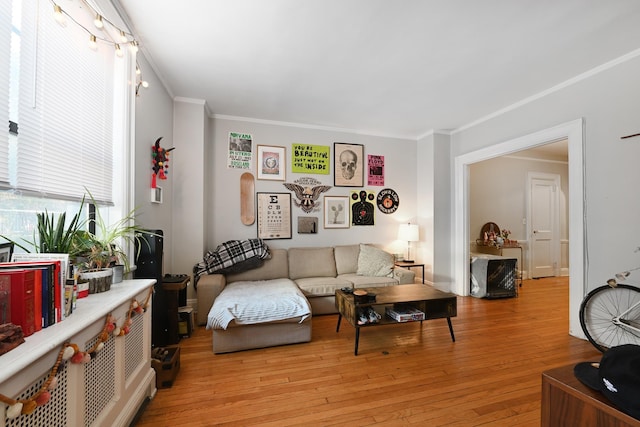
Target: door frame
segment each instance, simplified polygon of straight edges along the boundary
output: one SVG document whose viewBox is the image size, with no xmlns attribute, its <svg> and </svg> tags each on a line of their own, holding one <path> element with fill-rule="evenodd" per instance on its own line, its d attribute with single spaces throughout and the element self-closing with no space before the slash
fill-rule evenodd
<svg viewBox="0 0 640 427">
<path fill-rule="evenodd" d="M 559 199 L 559 194 L 561 182 L 560 175 L 556 174 L 537 172 L 529 172 L 527 176 L 526 201 L 527 223 L 526 227 L 527 233 L 527 240 L 530 244 L 528 246 L 528 270 L 530 279 L 533 275 L 534 270 L 533 261 L 533 245 L 531 244 L 533 239 L 532 220 L 532 195 L 531 184 L 534 179 L 553 181 L 555 188 L 554 194 L 552 218 L 553 236 L 553 240 L 551 244 L 552 250 L 551 256 L 554 264 L 553 272 L 555 276 L 559 276 L 561 260 L 560 259 L 560 240 L 559 233 L 560 229 L 559 222 L 560 212 Z"/>
<path fill-rule="evenodd" d="M 454 198 L 453 202 L 454 214 L 453 229 L 451 233 L 454 242 L 453 277 L 452 291 L 463 296 L 469 295 L 469 259 L 470 247 L 469 218 L 469 165 L 474 163 L 542 145 L 567 138 L 568 142 L 569 210 L 569 272 L 570 276 L 569 303 L 569 331 L 571 335 L 584 338 L 579 321 L 579 307 L 584 295 L 584 279 L 586 275 L 586 234 L 584 216 L 585 211 L 584 164 L 584 119 L 580 118 L 556 126 L 454 157 Z"/>
</svg>

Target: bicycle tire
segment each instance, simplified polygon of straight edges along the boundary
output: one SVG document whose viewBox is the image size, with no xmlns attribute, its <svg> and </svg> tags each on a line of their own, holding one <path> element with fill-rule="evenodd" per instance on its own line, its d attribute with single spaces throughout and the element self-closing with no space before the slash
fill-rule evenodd
<svg viewBox="0 0 640 427">
<path fill-rule="evenodd" d="M 611 347 L 626 344 L 633 344 L 640 345 L 640 333 L 638 333 L 613 323 L 612 319 L 637 304 L 631 312 L 625 317 L 624 322 L 640 329 L 640 288 L 625 284 L 619 284 L 614 287 L 606 285 L 594 289 L 588 293 L 581 303 L 579 317 L 581 326 L 587 338 L 595 348 L 604 353 Z"/>
</svg>

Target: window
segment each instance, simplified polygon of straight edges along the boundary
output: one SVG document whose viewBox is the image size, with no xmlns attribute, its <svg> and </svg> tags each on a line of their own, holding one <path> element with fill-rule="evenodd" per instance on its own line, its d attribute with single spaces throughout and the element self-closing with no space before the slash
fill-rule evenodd
<svg viewBox="0 0 640 427">
<path fill-rule="evenodd" d="M 120 111 L 132 111 L 133 89 L 129 83 L 135 70 L 135 53 L 125 48 L 123 57 L 116 57 L 114 27 L 98 30 L 92 23 L 98 8 L 84 0 L 61 1 L 45 0 L 2 0 L 0 6 L 0 122 L 7 124 L 0 129 L 0 233 L 19 241 L 21 236 L 32 241 L 36 220 L 35 213 L 46 210 L 50 213 L 68 212 L 68 217 L 76 213 L 80 202 L 87 189 L 102 206 L 118 218 L 118 212 L 129 212 L 129 195 L 117 190 L 125 187 L 120 173 L 113 173 L 115 157 L 125 157 L 129 146 L 131 119 Z M 60 25 L 54 18 L 53 13 L 56 2 L 64 9 L 65 26 Z M 98 43 L 94 51 L 88 45 L 90 34 L 96 35 Z M 117 16 L 111 3 L 107 0 L 102 6 L 109 8 L 110 13 Z"/>
</svg>

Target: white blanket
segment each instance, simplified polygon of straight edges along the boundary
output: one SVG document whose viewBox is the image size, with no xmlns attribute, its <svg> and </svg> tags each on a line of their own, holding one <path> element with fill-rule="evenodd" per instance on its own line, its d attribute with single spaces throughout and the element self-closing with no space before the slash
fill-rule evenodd
<svg viewBox="0 0 640 427">
<path fill-rule="evenodd" d="M 241 325 L 262 323 L 283 320 L 300 317 L 300 323 L 310 315 L 311 311 L 309 304 L 302 292 L 294 282 L 289 279 L 283 278 L 263 281 L 241 281 L 227 284 L 215 301 L 208 315 L 207 329 L 225 329 L 232 320 Z"/>
</svg>

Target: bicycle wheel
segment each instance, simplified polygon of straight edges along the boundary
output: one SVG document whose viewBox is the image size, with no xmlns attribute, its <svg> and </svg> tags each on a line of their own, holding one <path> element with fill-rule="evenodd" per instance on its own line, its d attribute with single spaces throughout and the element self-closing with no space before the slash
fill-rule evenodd
<svg viewBox="0 0 640 427">
<path fill-rule="evenodd" d="M 640 345 L 640 295 L 640 289 L 631 285 L 619 284 L 615 287 L 605 285 L 597 288 L 588 293 L 581 304 L 579 314 L 581 326 L 587 338 L 599 351 L 604 352 L 612 347 L 624 344 L 633 344 Z M 630 309 L 621 320 L 622 323 L 636 329 L 632 329 L 623 325 L 616 325 L 612 319 Z"/>
</svg>

